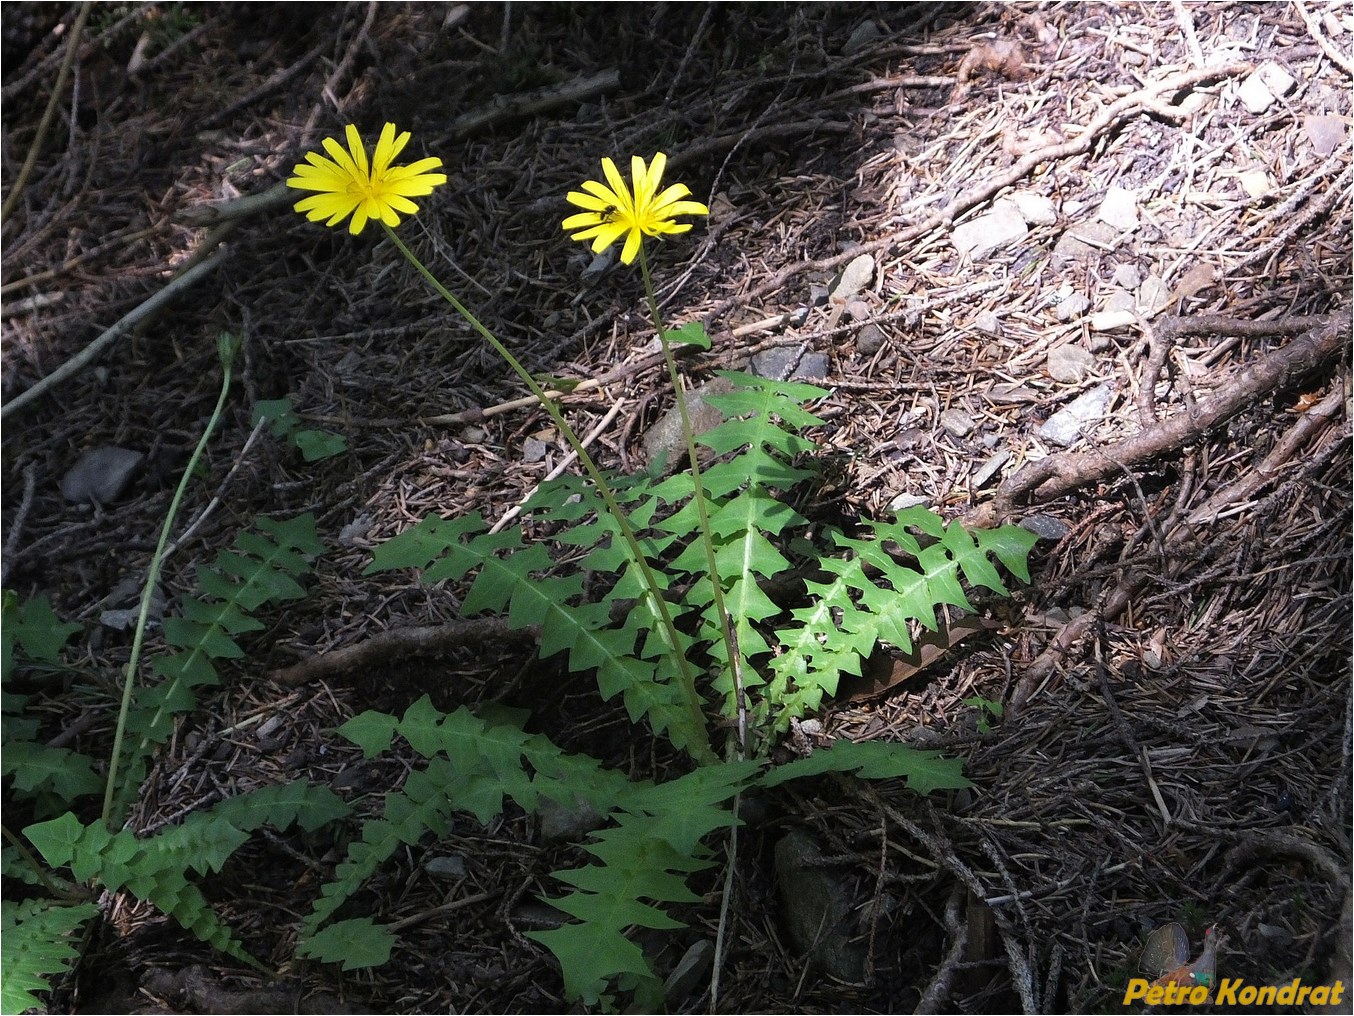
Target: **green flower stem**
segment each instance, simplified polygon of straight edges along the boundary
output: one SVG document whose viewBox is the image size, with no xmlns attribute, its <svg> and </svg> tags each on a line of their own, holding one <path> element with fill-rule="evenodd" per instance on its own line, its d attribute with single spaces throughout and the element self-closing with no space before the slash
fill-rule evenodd
<svg viewBox="0 0 1354 1016">
<path fill-rule="evenodd" d="M 238 349 L 238 341 L 224 334 L 218 341 L 218 351 L 223 367 L 221 390 L 213 413 L 186 467 L 173 497 L 162 528 L 159 540 L 151 560 L 141 599 L 132 648 L 126 668 L 122 696 L 110 760 L 102 813 L 103 822 L 108 823 L 111 818 L 127 718 L 132 704 L 133 690 L 154 590 L 157 585 L 166 546 L 184 495 L 208 441 L 219 423 L 231 384 L 233 358 Z"/>
<path fill-rule="evenodd" d="M 705 731 L 706 724 L 695 682 L 694 672 L 682 649 L 669 608 L 636 535 L 609 486 L 589 454 L 554 402 L 548 398 L 540 385 L 501 341 L 478 320 L 422 263 L 387 224 L 380 223 L 393 243 L 439 295 L 451 305 L 499 354 L 519 376 L 548 413 L 584 467 L 609 511 L 619 526 L 662 622 L 665 638 L 680 670 L 681 689 L 696 730 Z M 698 744 L 693 752 L 703 765 L 715 760 L 708 744 Z"/>
<path fill-rule="evenodd" d="M 722 632 L 730 676 L 734 685 L 738 751 L 740 759 L 746 751 L 746 708 L 741 670 L 741 657 L 731 619 L 726 607 L 717 565 L 712 532 L 695 439 L 676 364 L 658 306 L 643 242 L 639 246 L 639 259 L 648 305 L 659 336 L 682 425 L 693 484 L 693 499 L 697 510 L 709 577 L 712 587 L 713 601 Z"/>
</svg>

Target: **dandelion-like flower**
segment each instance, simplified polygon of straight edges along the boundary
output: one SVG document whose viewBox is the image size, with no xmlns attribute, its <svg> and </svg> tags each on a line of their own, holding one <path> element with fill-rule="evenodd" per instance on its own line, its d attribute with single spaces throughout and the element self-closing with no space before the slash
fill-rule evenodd
<svg viewBox="0 0 1354 1016">
<path fill-rule="evenodd" d="M 567 201 L 585 210 L 563 220 L 562 227 L 573 234 L 571 239 L 590 242 L 594 253 L 600 253 L 624 235 L 625 239 L 620 261 L 631 265 L 639 251 L 643 235 L 656 236 L 682 233 L 692 229 L 692 224 L 673 221 L 677 215 L 709 215 L 707 205 L 687 199 L 691 192 L 684 184 L 674 184 L 659 192 L 667 157 L 660 151 L 647 167 L 642 157 L 635 156 L 631 159 L 633 190 L 629 189 L 611 158 L 602 158 L 602 165 L 607 184 L 591 180 L 583 182 L 581 191 L 568 192 Z"/>
<path fill-rule="evenodd" d="M 306 162 L 295 165 L 294 176 L 286 181 L 288 187 L 317 192 L 298 201 L 293 207 L 312 221 L 329 220 L 324 224 L 333 227 L 351 214 L 350 234 L 358 235 L 372 218 L 392 227 L 399 225 L 400 214 L 411 215 L 419 208 L 410 198 L 429 195 L 434 187 L 446 183 L 446 174 L 428 172 L 443 165 L 440 158 L 429 157 L 402 167 L 390 165 L 410 141 L 411 133 L 406 131 L 397 136 L 394 123 L 385 123 L 370 162 L 356 126 L 346 126 L 347 151 L 333 138 L 326 138 L 322 144 L 332 158 L 307 152 Z"/>
</svg>

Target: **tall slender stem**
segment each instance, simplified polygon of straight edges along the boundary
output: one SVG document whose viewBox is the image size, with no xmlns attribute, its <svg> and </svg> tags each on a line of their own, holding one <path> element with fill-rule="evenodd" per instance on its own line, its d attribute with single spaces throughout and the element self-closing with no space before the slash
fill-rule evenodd
<svg viewBox="0 0 1354 1016">
<path fill-rule="evenodd" d="M 224 336 L 217 342 L 223 369 L 220 393 L 212 415 L 184 471 L 170 504 L 155 551 L 152 556 L 140 604 L 133 642 L 125 673 L 120 708 L 117 720 L 105 789 L 102 817 L 105 823 L 110 822 L 122 755 L 122 748 L 128 715 L 131 708 L 136 675 L 144 639 L 150 607 L 159 576 L 167 543 L 186 489 L 195 475 L 197 464 L 220 419 L 231 385 L 233 357 L 239 346 L 235 339 Z"/>
<path fill-rule="evenodd" d="M 440 296 L 450 304 L 499 354 L 525 383 L 549 415 L 586 470 L 608 510 L 617 523 L 635 564 L 640 570 L 647 592 L 662 623 L 663 634 L 679 670 L 680 684 L 686 706 L 693 721 L 693 733 L 700 732 L 703 738 L 706 726 L 692 666 L 686 658 L 667 602 L 635 534 L 609 485 L 591 457 L 554 402 L 548 398 L 539 384 L 504 344 L 432 274 L 389 227 L 381 223 L 392 242 Z M 698 741 L 692 751 L 703 765 L 714 758 L 707 741 Z"/>
<path fill-rule="evenodd" d="M 660 341 L 679 413 L 686 445 L 693 486 L 693 498 L 697 511 L 714 605 L 722 633 L 729 673 L 734 688 L 737 729 L 738 756 L 743 758 L 746 748 L 746 710 L 741 669 L 741 657 L 731 618 L 726 607 L 716 560 L 713 537 L 694 433 L 676 364 L 660 313 L 643 243 L 639 247 L 639 260 L 648 304 Z"/>
</svg>

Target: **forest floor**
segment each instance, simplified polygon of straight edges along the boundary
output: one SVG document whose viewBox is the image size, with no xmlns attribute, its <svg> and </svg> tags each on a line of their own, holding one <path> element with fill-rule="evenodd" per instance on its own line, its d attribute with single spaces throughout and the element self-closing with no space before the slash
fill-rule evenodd
<svg viewBox="0 0 1354 1016">
<path fill-rule="evenodd" d="M 741 836 L 718 1006 L 733 1012 L 1118 1011 L 1150 930 L 1176 920 L 1197 952 L 1209 926 L 1222 936 L 1217 972 L 1256 984 L 1348 977 L 1351 837 L 1350 47 L 1354 22 L 1347 4 L 1288 4 L 480 4 L 96 5 L 33 170 L 16 194 L 76 13 L 60 3 L 4 7 L 3 585 L 81 624 L 71 677 L 42 688 L 43 739 L 106 758 L 130 638 L 104 612 L 134 605 L 172 493 L 218 395 L 217 334 L 239 335 L 238 384 L 180 516 L 195 523 L 161 576 L 168 611 L 253 517 L 315 514 L 325 545 L 301 600 L 266 615 L 156 758 L 128 823 L 149 833 L 232 794 L 297 778 L 332 787 L 369 815 L 417 759 L 390 754 L 373 767 L 335 729 L 363 709 L 399 713 L 427 692 L 438 706 L 524 705 L 560 745 L 647 773 L 670 763 L 652 737 L 521 638 L 478 640 L 359 668 L 287 669 L 384 634 L 456 623 L 464 588 L 393 571 L 364 577 L 374 547 L 427 515 L 505 517 L 567 454 L 545 413 L 521 399 L 523 386 L 371 227 L 356 239 L 293 214 L 288 193 L 241 214 L 234 199 L 270 193 L 306 153 L 354 122 L 369 139 L 389 120 L 414 135 L 406 157 L 440 156 L 449 180 L 399 232 L 535 373 L 592 381 L 563 400 L 567 417 L 607 468 L 642 466 L 645 434 L 673 403 L 636 272 L 594 257 L 562 232 L 566 192 L 599 175 L 601 158 L 660 152 L 711 215 L 648 250 L 667 322 L 703 321 L 714 344 L 681 360 L 690 386 L 770 353 L 830 391 L 814 405 L 836 516 L 874 519 L 911 502 L 978 526 L 1021 521 L 1040 534 L 1028 586 L 985 611 L 993 623 L 921 670 L 885 659 L 883 677 L 827 704 L 816 738 L 895 739 L 961 757 L 974 790 L 947 796 L 824 779 L 781 792 Z M 555 957 L 522 934 L 552 871 L 582 856 L 512 809 L 486 827 L 467 816 L 392 857 L 363 904 L 401 932 L 387 965 L 353 972 L 295 958 L 297 926 L 342 855 L 331 838 L 258 834 L 202 886 L 217 912 L 277 981 L 221 957 L 152 907 L 109 893 L 79 962 L 55 986 L 51 1011 L 567 1012 Z M 825 933 L 854 941 L 866 957 L 861 977 L 836 978 L 786 933 L 774 847 L 792 828 L 808 832 L 853 915 Z M 95 505 L 63 498 L 62 480 L 85 451 L 111 445 L 145 455 L 128 488 Z M 193 263 L 211 267 L 89 364 L 26 402 L 15 401 Z M 250 422 L 255 402 L 287 397 L 304 424 L 342 437 L 346 450 L 314 462 Z M 662 975 L 698 940 L 715 941 L 720 882 L 658 952 Z M 848 306 L 826 299 L 842 269 L 867 254 L 871 271 Z M 1060 435 L 1048 423 L 1080 397 L 1088 408 Z M 709 1009 L 699 985 L 672 1008 Z M 7 830 L 32 820 L 6 796 Z"/>
</svg>

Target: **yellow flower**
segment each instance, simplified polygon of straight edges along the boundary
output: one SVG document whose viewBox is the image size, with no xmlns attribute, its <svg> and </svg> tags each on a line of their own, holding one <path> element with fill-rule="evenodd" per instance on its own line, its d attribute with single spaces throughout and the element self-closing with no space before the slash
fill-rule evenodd
<svg viewBox="0 0 1354 1016">
<path fill-rule="evenodd" d="M 593 252 L 598 254 L 625 234 L 626 238 L 621 257 L 623 264 L 632 264 L 638 252 L 644 235 L 655 236 L 681 233 L 692 229 L 691 224 L 672 221 L 678 215 L 709 215 L 709 210 L 704 204 L 686 199 L 691 193 L 684 184 L 674 184 L 658 192 L 667 158 L 662 152 L 656 154 L 649 167 L 640 156 L 631 157 L 633 195 L 610 158 L 603 158 L 602 166 L 609 185 L 590 180 L 582 183 L 582 191 L 569 191 L 566 200 L 586 211 L 572 215 L 563 221 L 562 228 L 573 233 L 571 238 L 580 241 L 590 241 Z"/>
<path fill-rule="evenodd" d="M 399 225 L 399 214 L 413 214 L 419 209 L 409 198 L 427 195 L 448 179 L 444 174 L 427 172 L 443 165 L 439 157 L 426 158 L 405 166 L 391 166 L 391 162 L 406 147 L 411 135 L 407 131 L 396 136 L 394 123 L 385 123 L 370 163 L 356 127 L 350 124 L 346 127 L 347 151 L 334 138 L 326 138 L 322 143 L 332 159 L 313 153 L 307 153 L 306 162 L 295 165 L 294 176 L 285 181 L 288 187 L 317 192 L 296 203 L 293 209 L 305 214 L 310 221 L 328 220 L 325 225 L 333 227 L 351 214 L 350 234 L 359 234 L 370 219 L 377 219 L 392 227 Z"/>
</svg>

